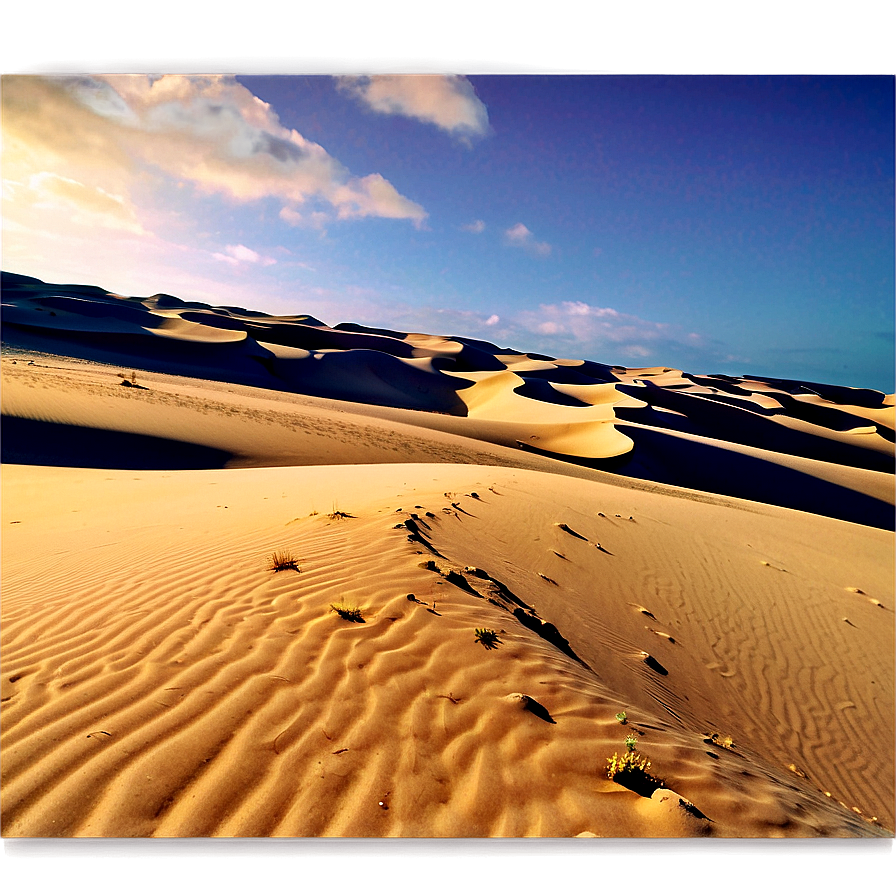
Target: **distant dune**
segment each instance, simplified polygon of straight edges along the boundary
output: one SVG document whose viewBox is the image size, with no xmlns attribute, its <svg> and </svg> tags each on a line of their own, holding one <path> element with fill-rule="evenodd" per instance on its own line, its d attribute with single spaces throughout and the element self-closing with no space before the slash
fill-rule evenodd
<svg viewBox="0 0 896 896">
<path fill-rule="evenodd" d="M 894 399 L 877 391 L 754 377 L 698 376 L 667 368 L 624 368 L 522 353 L 475 340 L 369 329 L 350 323 L 329 327 L 310 317 L 275 317 L 232 307 L 211 307 L 162 294 L 143 299 L 115 296 L 95 287 L 51 284 L 4 272 L 2 287 L 4 341 L 7 345 L 158 372 L 374 406 L 391 411 L 414 410 L 439 414 L 391 416 L 418 426 L 514 448 L 621 475 L 784 506 L 883 528 L 893 528 Z M 15 380 L 10 378 L 3 414 L 50 423 L 92 426 L 88 407 L 83 420 L 37 415 Z M 130 415 L 117 426 L 107 419 L 99 428 L 139 432 L 139 421 Z M 29 451 L 14 429 L 7 452 Z M 243 463 L 269 463 L 271 458 L 243 452 Z M 154 421 L 144 435 L 164 436 Z"/>
<path fill-rule="evenodd" d="M 406 333 L 204 305 L 161 294 L 144 299 L 2 274 L 2 703 L 0 707 L 0 807 L 3 836 L 810 837 L 892 836 L 894 828 L 894 398 L 875 391 L 767 378 L 695 375 L 668 368 L 635 369 L 528 354 L 461 337 Z M 607 777 L 609 757 L 627 754 L 626 736 L 651 764 L 647 774 Z"/>
</svg>

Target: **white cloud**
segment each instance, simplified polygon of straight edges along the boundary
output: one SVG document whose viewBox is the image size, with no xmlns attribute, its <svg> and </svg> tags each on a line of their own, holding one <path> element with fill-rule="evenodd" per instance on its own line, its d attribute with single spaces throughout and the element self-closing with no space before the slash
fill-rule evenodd
<svg viewBox="0 0 896 896">
<path fill-rule="evenodd" d="M 427 216 L 423 207 L 402 195 L 378 173 L 357 178 L 321 146 L 282 125 L 275 111 L 230 76 L 115 75 L 71 77 L 5 76 L 3 88 L 4 139 L 9 141 L 13 163 L 33 167 L 35 157 L 49 160 L 44 167 L 81 181 L 102 185 L 109 193 L 124 194 L 145 171 L 154 169 L 204 190 L 245 202 L 271 197 L 280 200 L 285 208 L 295 212 L 310 202 L 330 206 L 339 218 L 380 217 L 409 219 L 419 226 Z"/>
<path fill-rule="evenodd" d="M 373 216 L 388 218 L 412 219 L 419 228 L 427 216 L 422 207 L 400 195 L 392 185 L 379 174 L 372 174 L 362 179 L 354 179 L 336 188 L 333 192 L 333 201 L 337 208 L 339 219 Z"/>
<path fill-rule="evenodd" d="M 429 123 L 467 142 L 472 137 L 481 137 L 489 132 L 487 108 L 477 96 L 473 87 L 466 77 L 454 75 L 374 75 L 361 77 L 341 76 L 337 82 L 341 89 L 358 98 L 374 111 L 384 114 L 401 115 Z"/>
<path fill-rule="evenodd" d="M 496 314 L 491 314 L 485 321 L 485 326 L 492 327 L 497 325 L 500 321 L 500 317 Z"/>
<path fill-rule="evenodd" d="M 667 347 L 672 345 L 696 347 L 702 338 L 698 334 L 690 333 L 666 323 L 646 320 L 608 307 L 602 307 L 579 301 L 566 301 L 558 303 L 540 305 L 537 311 L 524 311 L 518 316 L 519 325 L 530 332 L 561 338 L 564 342 L 592 346 L 598 351 L 611 348 L 631 357 L 644 358 L 656 351 L 657 347 Z"/>
<path fill-rule="evenodd" d="M 480 234 L 484 232 L 486 228 L 485 222 L 478 219 L 468 224 L 461 225 L 461 229 L 468 232 L 476 234 Z"/>
<path fill-rule="evenodd" d="M 547 256 L 551 251 L 551 246 L 546 242 L 538 242 L 531 231 L 527 227 L 521 223 L 517 223 L 505 231 L 505 238 L 508 245 L 519 247 L 538 255 Z"/>
<path fill-rule="evenodd" d="M 235 265 L 242 263 L 259 264 L 266 266 L 276 264 L 276 259 L 261 255 L 253 250 L 241 244 L 236 245 L 227 245 L 225 253 L 212 253 L 215 259 Z"/>
</svg>

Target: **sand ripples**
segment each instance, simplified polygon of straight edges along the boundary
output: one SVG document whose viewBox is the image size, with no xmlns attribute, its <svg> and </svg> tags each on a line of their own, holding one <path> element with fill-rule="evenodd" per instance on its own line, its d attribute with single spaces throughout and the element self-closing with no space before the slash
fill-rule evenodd
<svg viewBox="0 0 896 896">
<path fill-rule="evenodd" d="M 26 514 L 14 562 L 4 567 L 3 690 L 3 823 L 6 836 L 572 836 L 585 830 L 617 836 L 780 831 L 799 833 L 873 831 L 837 800 L 841 788 L 869 814 L 878 806 L 862 780 L 873 775 L 861 752 L 843 748 L 852 710 L 845 704 L 831 720 L 823 716 L 826 695 L 868 709 L 839 673 L 806 675 L 814 656 L 845 638 L 865 631 L 867 613 L 888 614 L 862 594 L 836 590 L 858 627 L 815 625 L 818 635 L 802 630 L 802 616 L 828 611 L 823 596 L 802 615 L 804 568 L 785 573 L 760 566 L 752 548 L 743 552 L 762 582 L 793 582 L 793 594 L 769 583 L 759 595 L 775 595 L 766 629 L 750 629 L 741 613 L 724 614 L 710 598 L 715 589 L 735 588 L 739 571 L 721 573 L 676 547 L 677 566 L 663 552 L 662 525 L 637 506 L 601 507 L 579 484 L 569 487 L 569 515 L 559 521 L 531 488 L 538 475 L 482 468 L 404 468 L 388 475 L 404 486 L 374 484 L 387 474 L 372 468 L 352 474 L 369 486 L 358 505 L 308 470 L 229 471 L 226 484 L 219 473 L 159 474 L 155 486 L 125 473 L 83 472 L 84 488 L 95 496 L 169 489 L 170 497 L 113 526 L 114 504 L 98 512 L 94 528 L 73 531 L 70 549 L 36 572 L 32 561 L 39 544 Z M 605 778 L 604 763 L 629 731 L 635 732 L 667 782 L 714 820 L 710 823 L 642 798 Z M 729 692 L 741 709 L 725 718 L 740 752 L 704 744 L 702 725 L 722 722 L 711 696 Z M 267 557 L 276 550 L 293 552 L 300 571 L 272 572 Z M 324 491 L 352 515 L 308 513 Z M 345 621 L 329 609 L 332 603 L 358 607 L 365 622 Z M 473 638 L 477 627 L 498 632 L 498 649 L 487 650 Z M 532 569 L 550 558 L 557 585 L 549 584 Z M 547 719 L 527 709 L 521 693 L 545 709 Z M 63 490 L 56 499 L 63 508 L 79 504 Z M 157 525 L 164 519 L 179 535 L 174 541 Z M 737 784 L 747 772 L 756 776 L 748 789 Z M 628 729 L 614 715 L 627 706 Z M 783 673 L 790 691 L 771 686 Z M 808 777 L 785 771 L 792 760 Z M 785 699 L 795 688 L 805 700 Z"/>
</svg>

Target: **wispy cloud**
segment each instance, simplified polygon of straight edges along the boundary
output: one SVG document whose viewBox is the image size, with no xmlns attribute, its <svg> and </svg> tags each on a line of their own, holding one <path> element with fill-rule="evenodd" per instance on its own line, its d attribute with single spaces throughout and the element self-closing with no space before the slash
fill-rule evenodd
<svg viewBox="0 0 896 896">
<path fill-rule="evenodd" d="M 263 266 L 268 266 L 276 264 L 276 259 L 262 255 L 255 251 L 241 244 L 236 245 L 228 245 L 224 253 L 213 253 L 213 257 L 217 260 L 226 262 L 233 265 L 237 265 L 242 263 L 255 264 L 260 264 Z"/>
<path fill-rule="evenodd" d="M 538 242 L 531 231 L 523 223 L 517 223 L 506 230 L 504 235 L 506 243 L 511 246 L 522 248 L 536 255 L 546 256 L 550 253 L 552 248 L 548 242 Z"/>
<path fill-rule="evenodd" d="M 648 320 L 608 307 L 603 307 L 580 301 L 565 301 L 557 303 L 540 305 L 538 310 L 521 312 L 517 318 L 518 326 L 530 333 L 549 338 L 554 344 L 567 347 L 579 352 L 583 349 L 591 353 L 611 351 L 626 359 L 638 361 L 666 352 L 677 356 L 684 352 L 714 354 L 714 350 L 701 335 L 668 323 Z"/>
<path fill-rule="evenodd" d="M 467 224 L 461 225 L 462 230 L 475 234 L 480 234 L 484 232 L 486 228 L 485 222 L 479 219 Z"/>
<path fill-rule="evenodd" d="M 429 123 L 468 143 L 472 137 L 482 137 L 489 132 L 488 112 L 486 107 L 478 97 L 472 85 L 466 77 L 453 75 L 375 75 L 371 76 L 339 76 L 337 83 L 341 89 L 359 99 L 369 108 L 381 114 L 400 115 Z"/>
<path fill-rule="evenodd" d="M 84 228 L 98 228 L 141 235 L 146 233 L 139 221 L 132 205 L 122 196 L 113 194 L 101 188 L 85 184 L 75 179 L 42 170 L 20 181 L 9 179 L 4 181 L 3 192 L 5 203 L 4 214 L 22 224 L 39 216 L 55 216 Z"/>
<path fill-rule="evenodd" d="M 47 159 L 45 167 L 80 181 L 98 184 L 114 195 L 126 195 L 142 172 L 150 169 L 191 184 L 201 191 L 220 194 L 242 203 L 272 197 L 294 212 L 311 202 L 343 219 L 371 217 L 402 218 L 421 226 L 427 212 L 377 173 L 357 177 L 318 144 L 282 125 L 275 111 L 230 76 L 120 75 L 71 77 L 10 76 L 3 79 L 4 134 L 13 168 L 20 162 L 33 165 L 35 158 Z"/>
</svg>

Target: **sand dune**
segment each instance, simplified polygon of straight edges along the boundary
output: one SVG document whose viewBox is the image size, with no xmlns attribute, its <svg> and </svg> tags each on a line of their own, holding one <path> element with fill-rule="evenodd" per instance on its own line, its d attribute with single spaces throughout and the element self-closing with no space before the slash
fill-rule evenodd
<svg viewBox="0 0 896 896">
<path fill-rule="evenodd" d="M 878 527 L 893 528 L 894 398 L 874 391 L 758 377 L 698 376 L 670 368 L 624 368 L 516 352 L 476 340 L 372 329 L 346 323 L 330 328 L 312 317 L 274 317 L 236 308 L 213 308 L 162 294 L 144 299 L 115 296 L 94 287 L 49 284 L 12 274 L 3 274 L 4 342 L 11 348 L 42 351 L 171 375 L 187 376 L 367 406 L 395 419 L 394 411 L 429 412 L 412 420 L 415 426 L 541 454 L 570 463 L 644 479 L 785 506 Z M 4 414 L 39 420 L 16 399 L 18 409 Z M 90 426 L 86 421 L 67 419 L 52 422 Z"/>
<path fill-rule="evenodd" d="M 0 706 L 0 821 L 7 837 L 332 836 L 369 837 L 880 837 L 894 831 L 894 673 L 893 398 L 876 392 L 753 377 L 694 376 L 671 368 L 632 369 L 521 353 L 469 339 L 405 333 L 201 305 L 162 294 L 141 300 L 3 275 L 2 702 Z M 609 779 L 607 764 L 632 736 L 649 774 Z"/>
</svg>

